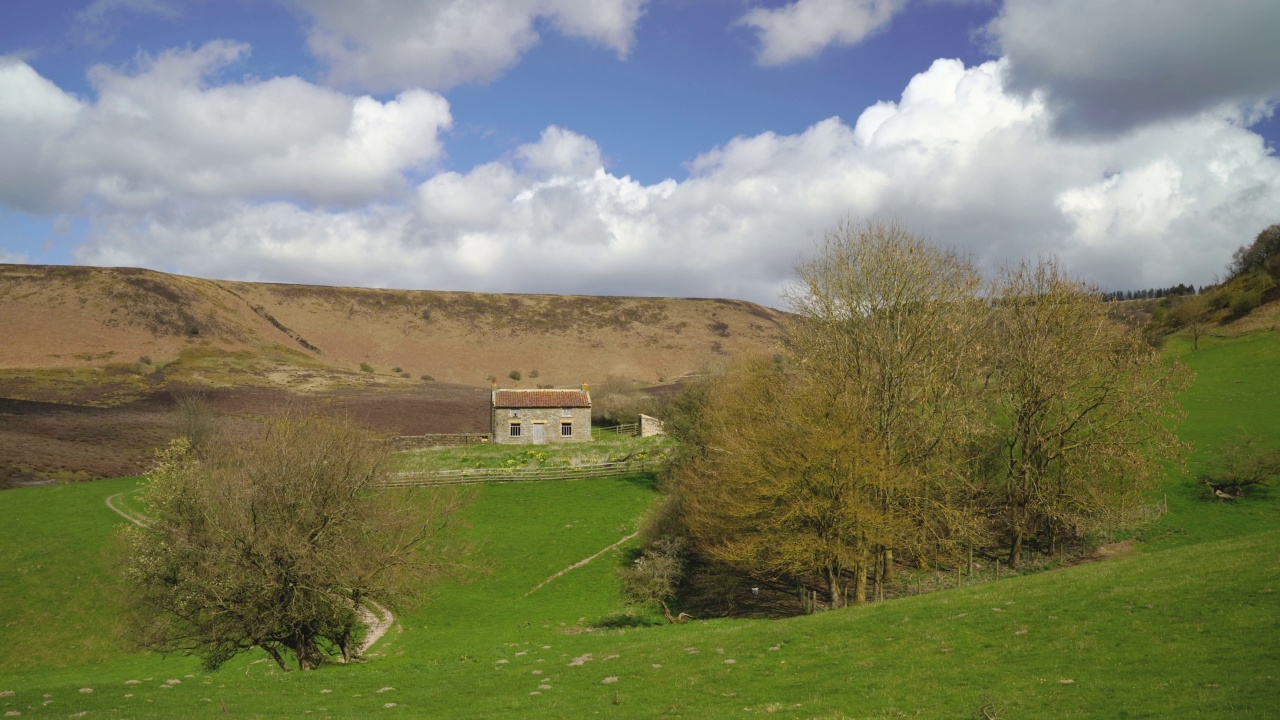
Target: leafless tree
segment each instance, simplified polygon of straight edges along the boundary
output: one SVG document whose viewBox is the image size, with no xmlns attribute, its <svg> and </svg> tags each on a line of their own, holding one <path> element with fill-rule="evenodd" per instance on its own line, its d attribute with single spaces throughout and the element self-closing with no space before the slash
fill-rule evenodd
<svg viewBox="0 0 1280 720">
<path fill-rule="evenodd" d="M 1010 542 L 1010 564 L 1019 564 L 1025 542 L 1030 536 L 1047 535 L 1051 547 L 1063 533 L 1079 537 L 1103 523 L 1113 525 L 1132 520 L 1161 472 L 1159 462 L 1178 461 L 1184 448 L 1172 430 L 1182 413 L 1173 396 L 1188 385 L 1191 375 L 1180 363 L 1165 364 L 1155 349 L 1111 319 L 1097 292 L 1067 276 L 1055 260 L 1025 263 L 1003 272 L 993 293 L 996 303 L 990 351 L 985 364 L 991 373 L 987 388 L 993 411 L 996 450 L 992 453 L 989 490 L 995 516 Z"/>
</svg>

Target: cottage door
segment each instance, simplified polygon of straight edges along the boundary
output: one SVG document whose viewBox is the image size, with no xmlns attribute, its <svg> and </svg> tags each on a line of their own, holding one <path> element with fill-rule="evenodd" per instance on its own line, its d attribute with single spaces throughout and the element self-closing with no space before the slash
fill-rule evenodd
<svg viewBox="0 0 1280 720">
<path fill-rule="evenodd" d="M 546 440 L 545 431 L 547 426 L 543 423 L 537 423 L 533 425 L 533 444 L 545 444 Z"/>
</svg>

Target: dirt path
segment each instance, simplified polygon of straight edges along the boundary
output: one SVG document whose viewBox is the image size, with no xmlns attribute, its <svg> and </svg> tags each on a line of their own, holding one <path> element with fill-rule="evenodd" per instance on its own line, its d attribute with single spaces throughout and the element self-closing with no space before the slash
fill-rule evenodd
<svg viewBox="0 0 1280 720">
<path fill-rule="evenodd" d="M 541 583 L 526 593 L 525 597 L 529 596 L 541 588 L 554 580 L 575 569 L 582 567 L 603 554 L 638 536 L 638 533 L 632 533 L 589 557 L 563 569 L 555 574 L 549 577 Z"/>
<path fill-rule="evenodd" d="M 395 617 L 389 609 L 372 599 L 366 599 L 366 603 L 373 608 L 362 606 L 358 609 L 358 613 L 367 630 L 366 635 L 358 650 L 358 655 L 362 655 L 380 639 L 381 639 L 395 622 Z M 117 505 L 118 499 L 126 495 L 139 492 L 141 487 L 111 495 L 104 500 L 107 507 L 128 521 L 143 528 L 150 528 L 150 519 L 142 515 L 129 511 Z"/>
<path fill-rule="evenodd" d="M 144 516 L 126 510 L 116 505 L 115 501 L 123 496 L 139 492 L 141 488 L 137 488 L 133 490 L 120 492 L 106 498 L 105 502 L 108 508 L 120 515 L 130 522 L 141 527 L 146 528 L 150 528 L 150 520 Z"/>
<path fill-rule="evenodd" d="M 367 599 L 367 604 L 372 606 L 373 610 L 363 606 L 359 610 L 359 614 L 367 629 L 367 633 L 358 650 L 358 655 L 362 655 L 375 643 L 385 635 L 395 621 L 394 617 L 389 609 L 373 600 Z"/>
</svg>

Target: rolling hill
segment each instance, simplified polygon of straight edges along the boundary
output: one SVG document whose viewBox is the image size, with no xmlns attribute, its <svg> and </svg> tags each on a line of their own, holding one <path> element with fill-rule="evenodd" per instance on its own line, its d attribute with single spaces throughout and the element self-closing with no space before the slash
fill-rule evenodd
<svg viewBox="0 0 1280 720">
<path fill-rule="evenodd" d="M 738 300 L 497 294 L 367 289 L 209 280 L 130 268 L 0 265 L 0 487 L 50 480 L 84 480 L 130 474 L 144 469 L 150 451 L 172 434 L 168 418 L 172 392 L 196 388 L 207 394 L 217 413 L 230 416 L 254 416 L 288 404 L 344 413 L 376 430 L 397 434 L 485 431 L 487 427 L 487 390 L 494 379 L 504 387 L 571 386 L 609 382 L 640 387 L 669 383 L 741 356 L 776 353 L 780 346 L 785 313 Z"/>
<path fill-rule="evenodd" d="M 108 376 L 129 369 L 145 374 L 161 370 L 168 379 L 200 380 L 213 385 L 250 382 L 297 390 L 403 379 L 428 375 L 438 381 L 482 387 L 517 370 L 526 378 L 516 386 L 569 385 L 617 376 L 654 384 L 718 364 L 734 354 L 772 353 L 779 343 L 783 312 L 737 300 L 494 294 L 370 289 L 207 280 L 130 268 L 0 265 L 0 368 L 7 372 L 63 370 L 73 377 L 87 379 L 86 369 Z M 374 370 L 360 373 L 362 363 Z"/>
</svg>

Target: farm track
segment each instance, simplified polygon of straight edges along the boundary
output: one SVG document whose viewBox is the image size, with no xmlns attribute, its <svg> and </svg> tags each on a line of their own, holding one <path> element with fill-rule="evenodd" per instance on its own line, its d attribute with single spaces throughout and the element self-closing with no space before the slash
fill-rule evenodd
<svg viewBox="0 0 1280 720">
<path fill-rule="evenodd" d="M 638 536 L 638 532 L 624 537 L 611 545 L 584 559 L 576 563 L 565 568 L 551 576 L 529 591 L 524 595 L 527 597 L 556 579 L 575 569 L 582 567 L 609 551 Z"/>
</svg>

